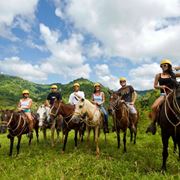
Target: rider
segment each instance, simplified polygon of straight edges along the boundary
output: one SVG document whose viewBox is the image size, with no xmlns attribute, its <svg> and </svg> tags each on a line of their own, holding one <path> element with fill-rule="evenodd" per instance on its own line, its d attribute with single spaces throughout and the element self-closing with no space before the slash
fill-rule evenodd
<svg viewBox="0 0 180 180">
<path fill-rule="evenodd" d="M 93 104 L 97 105 L 97 108 L 98 106 L 104 115 L 104 131 L 105 133 L 109 133 L 108 124 L 108 116 L 107 112 L 104 107 L 103 105 L 105 101 L 105 96 L 104 92 L 101 91 L 101 85 L 99 83 L 95 83 L 94 86 L 94 93 L 92 94 L 91 101 Z"/>
<path fill-rule="evenodd" d="M 58 92 L 58 88 L 57 85 L 52 85 L 51 87 L 51 91 L 48 95 L 45 103 L 47 105 L 45 106 L 52 107 L 54 103 L 54 102 L 56 99 L 62 101 L 62 97 L 60 92 Z"/>
<path fill-rule="evenodd" d="M 28 132 L 29 137 L 32 137 L 33 135 L 33 118 L 31 114 L 31 109 L 30 111 L 32 104 L 32 100 L 33 99 L 29 98 L 29 91 L 27 90 L 23 90 L 23 93 L 22 91 L 23 98 L 21 99 L 20 100 L 18 104 L 18 109 L 19 111 L 23 111 L 27 118 L 27 120 L 29 128 L 29 134 Z"/>
<path fill-rule="evenodd" d="M 120 82 L 121 87 L 117 92 L 120 97 L 121 97 L 121 101 L 124 101 L 127 105 L 129 109 L 129 113 L 131 114 L 131 117 L 134 116 L 137 118 L 137 111 L 134 106 L 135 102 L 137 98 L 137 94 L 133 87 L 131 85 L 127 85 L 126 83 L 126 79 L 125 77 L 121 77 L 119 82 Z M 115 130 L 113 126 L 113 131 Z"/>
<path fill-rule="evenodd" d="M 149 127 L 148 127 L 146 132 L 150 132 L 153 134 L 157 133 L 156 132 L 156 115 L 158 111 L 159 106 L 164 102 L 165 98 L 165 97 L 168 93 L 172 92 L 172 90 L 177 84 L 176 77 L 180 77 L 172 71 L 172 64 L 170 60 L 168 59 L 163 59 L 160 64 L 160 66 L 162 69 L 162 73 L 160 73 L 156 74 L 154 82 L 154 88 L 156 89 L 160 89 L 160 95 L 155 101 L 151 107 L 152 110 L 151 115 L 152 122 Z"/>
<path fill-rule="evenodd" d="M 78 98 L 85 98 L 85 95 L 83 91 L 80 91 L 80 84 L 79 83 L 75 83 L 73 84 L 74 92 L 70 94 L 69 99 L 69 103 L 72 105 L 76 105 L 78 102 Z"/>
</svg>

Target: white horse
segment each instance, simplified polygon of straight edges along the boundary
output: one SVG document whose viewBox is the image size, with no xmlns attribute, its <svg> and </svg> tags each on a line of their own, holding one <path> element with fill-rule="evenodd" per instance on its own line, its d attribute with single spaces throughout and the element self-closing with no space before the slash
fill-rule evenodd
<svg viewBox="0 0 180 180">
<path fill-rule="evenodd" d="M 93 127 L 95 131 L 94 130 L 95 134 L 96 151 L 96 155 L 99 156 L 99 152 L 100 153 L 98 141 L 99 137 L 100 127 L 102 126 L 103 122 L 103 115 L 97 106 L 91 103 L 89 100 L 83 98 L 78 100 L 80 101 L 76 104 L 75 109 L 74 115 L 72 116 L 71 120 L 78 118 L 79 116 L 83 119 L 87 126 L 87 141 L 89 144 L 90 133 L 90 129 Z"/>
<path fill-rule="evenodd" d="M 50 115 L 50 111 L 51 111 L 50 107 L 43 105 L 42 105 L 38 108 L 37 113 L 39 117 L 39 126 L 43 131 L 44 138 L 45 140 L 47 139 L 46 134 L 46 129 L 49 128 L 51 129 L 51 143 L 53 148 L 54 146 L 54 132 L 56 128 L 57 136 L 57 140 L 59 140 L 59 132 L 61 128 L 62 123 L 62 119 L 59 118 L 59 117 L 53 122 L 51 122 Z"/>
</svg>

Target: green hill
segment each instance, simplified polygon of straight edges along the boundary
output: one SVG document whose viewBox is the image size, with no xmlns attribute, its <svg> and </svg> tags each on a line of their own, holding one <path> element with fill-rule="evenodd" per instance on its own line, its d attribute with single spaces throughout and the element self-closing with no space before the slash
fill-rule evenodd
<svg viewBox="0 0 180 180">
<path fill-rule="evenodd" d="M 30 95 L 34 102 L 34 105 L 42 103 L 46 98 L 47 94 L 50 92 L 50 88 L 51 84 L 47 84 L 45 85 L 41 84 L 37 84 L 23 79 L 18 77 L 6 75 L 0 75 L 0 108 L 16 107 L 16 106 L 18 102 L 21 97 L 21 94 L 22 90 L 27 89 L 30 91 Z M 74 82 L 78 82 L 81 86 L 81 90 L 85 92 L 86 98 L 90 99 L 91 95 L 93 91 L 93 82 L 89 80 L 82 78 L 69 82 L 68 84 L 64 84 L 56 83 L 58 87 L 62 94 L 63 98 L 64 101 L 67 102 L 69 96 L 72 91 L 72 87 L 74 83 Z M 105 94 L 107 98 L 106 99 L 108 102 L 108 88 L 103 86 L 101 91 L 105 92 Z M 137 91 L 140 96 L 144 95 L 149 91 Z"/>
</svg>

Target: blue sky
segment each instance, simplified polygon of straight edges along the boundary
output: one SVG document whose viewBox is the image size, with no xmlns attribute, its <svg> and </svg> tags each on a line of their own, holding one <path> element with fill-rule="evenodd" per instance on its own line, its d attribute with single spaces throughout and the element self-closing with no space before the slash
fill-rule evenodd
<svg viewBox="0 0 180 180">
<path fill-rule="evenodd" d="M 168 58 L 172 60 L 173 65 L 179 65 L 180 51 L 180 0 L 151 0 L 147 1 L 139 0 L 135 2 L 130 0 L 125 1 L 121 0 L 113 0 L 109 1 L 103 0 L 27 0 L 8 0 L 0 3 L 0 72 L 6 74 L 15 75 L 34 82 L 41 83 L 50 83 L 54 82 L 63 83 L 67 83 L 75 79 L 82 77 L 87 78 L 95 82 L 99 82 L 113 89 L 119 89 L 119 77 L 123 76 L 127 77 L 129 83 L 139 90 L 152 89 L 155 74 L 161 71 L 159 64 L 162 58 Z"/>
</svg>

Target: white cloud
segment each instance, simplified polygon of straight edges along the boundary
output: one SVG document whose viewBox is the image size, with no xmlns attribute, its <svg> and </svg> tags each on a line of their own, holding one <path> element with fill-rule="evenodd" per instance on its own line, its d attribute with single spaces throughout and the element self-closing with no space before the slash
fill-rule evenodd
<svg viewBox="0 0 180 180">
<path fill-rule="evenodd" d="M 148 1 L 140 0 L 133 1 L 129 0 L 125 1 L 121 0 L 113 0 L 109 1 L 105 0 L 69 0 L 67 5 L 64 11 L 65 12 L 64 16 L 71 20 L 78 29 L 90 33 L 94 36 L 103 44 L 104 48 L 104 54 L 111 56 L 119 56 L 129 58 L 133 60 L 142 62 L 145 58 L 150 57 L 169 57 L 175 59 L 180 59 L 180 48 L 179 44 L 180 40 L 180 24 L 174 24 L 172 27 L 170 22 L 166 28 L 157 31 L 157 25 L 164 21 L 164 18 L 171 17 L 176 17 L 180 16 L 180 4 L 179 0 L 158 0 L 160 1 L 152 0 Z M 57 7 L 61 8 L 57 3 Z"/>
<path fill-rule="evenodd" d="M 116 90 L 120 88 L 119 83 L 119 79 L 116 77 L 112 75 L 107 64 L 96 64 L 96 66 L 94 68 L 95 72 L 97 76 L 97 80 L 105 86 L 109 87 L 111 89 Z"/>
<path fill-rule="evenodd" d="M 50 30 L 49 27 L 45 26 L 44 24 L 40 24 L 40 33 L 41 31 L 42 38 L 45 42 L 47 48 L 51 54 L 51 56 L 47 58 L 46 62 L 41 66 L 43 71 L 46 71 L 52 73 L 61 75 L 70 80 L 81 77 L 88 78 L 91 71 L 89 64 L 85 64 L 85 56 L 83 56 L 82 52 L 82 48 L 81 43 L 82 45 L 83 37 L 79 34 L 72 34 L 69 38 L 62 41 L 59 40 L 60 36 L 59 32 Z"/>
<path fill-rule="evenodd" d="M 33 65 L 29 63 L 25 62 L 27 61 L 22 60 L 18 57 L 12 57 L 10 58 L 5 58 L 4 60 L 0 60 L 0 72 L 2 72 L 6 74 L 15 75 L 31 81 L 36 81 L 36 82 L 40 81 L 47 80 L 47 74 L 41 71 L 40 66 L 38 65 Z"/>
<path fill-rule="evenodd" d="M 153 89 L 155 75 L 158 73 L 162 72 L 161 71 L 159 64 L 155 63 L 151 63 L 153 64 L 144 64 L 140 66 L 135 69 L 131 69 L 129 72 L 129 77 L 131 77 L 131 80 L 129 82 L 138 90 Z"/>
<path fill-rule="evenodd" d="M 11 28 L 18 27 L 24 30 L 25 31 L 30 31 L 31 26 L 30 25 L 35 17 L 35 13 L 37 4 L 38 4 L 38 0 L 10 0 L 6 1 L 0 1 L 0 36 L 7 38 L 13 41 L 15 41 L 19 39 L 11 32 Z"/>
</svg>

